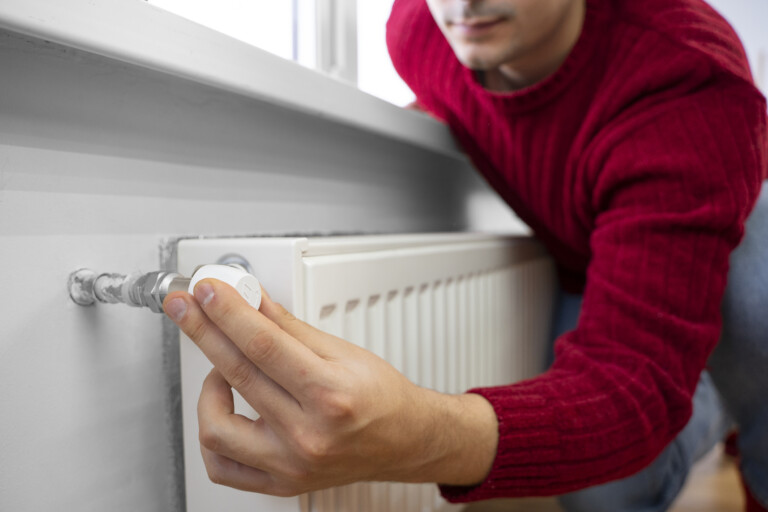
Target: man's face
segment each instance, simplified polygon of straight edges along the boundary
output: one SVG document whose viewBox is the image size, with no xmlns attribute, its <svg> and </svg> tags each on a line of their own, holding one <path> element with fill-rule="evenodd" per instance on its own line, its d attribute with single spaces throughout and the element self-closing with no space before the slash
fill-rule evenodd
<svg viewBox="0 0 768 512">
<path fill-rule="evenodd" d="M 574 6 L 579 0 L 427 0 L 431 12 L 457 57 L 465 66 L 479 70 L 490 70 L 505 64 L 514 65 L 515 61 L 523 60 L 541 53 L 563 29 L 574 12 Z"/>
</svg>

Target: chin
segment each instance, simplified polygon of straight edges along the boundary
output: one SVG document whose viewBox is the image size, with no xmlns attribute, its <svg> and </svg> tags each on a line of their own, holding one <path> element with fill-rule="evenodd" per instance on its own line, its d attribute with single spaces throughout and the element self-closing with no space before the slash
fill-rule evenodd
<svg viewBox="0 0 768 512">
<path fill-rule="evenodd" d="M 458 60 L 465 66 L 476 71 L 487 71 L 498 67 L 502 62 L 497 58 L 477 52 L 469 51 L 471 52 L 465 52 L 455 51 Z"/>
<path fill-rule="evenodd" d="M 453 41 L 451 45 L 454 52 L 459 61 L 465 66 L 471 69 L 479 71 L 487 71 L 497 68 L 509 60 L 514 54 L 510 45 L 503 45 L 496 41 L 489 40 L 479 41 Z"/>
</svg>

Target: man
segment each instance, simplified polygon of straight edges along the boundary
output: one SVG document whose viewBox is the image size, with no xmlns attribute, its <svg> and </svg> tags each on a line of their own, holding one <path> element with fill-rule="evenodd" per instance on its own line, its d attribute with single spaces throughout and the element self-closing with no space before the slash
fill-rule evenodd
<svg viewBox="0 0 768 512">
<path fill-rule="evenodd" d="M 758 255 L 768 253 L 768 200 L 766 194 L 750 221 L 747 238 L 735 253 L 725 303 L 723 299 L 729 262 L 765 177 L 768 156 L 765 100 L 754 87 L 741 44 L 726 23 L 701 0 L 395 0 L 387 37 L 395 66 L 416 94 L 418 106 L 446 123 L 486 179 L 535 232 L 556 259 L 563 289 L 562 316 L 576 325 L 558 338 L 552 369 L 531 381 L 452 396 L 418 388 L 374 355 L 297 321 L 267 297 L 259 313 L 250 309 L 229 288 L 215 281 L 202 281 L 192 297 L 179 292 L 166 298 L 166 311 L 216 365 L 203 387 L 199 405 L 202 452 L 212 480 L 239 488 L 284 496 L 363 479 L 440 483 L 447 499 L 465 501 L 505 496 L 560 495 L 566 510 L 665 510 L 676 495 L 692 462 L 724 433 L 730 422 L 721 409 L 713 381 L 738 425 L 748 511 L 764 510 L 768 502 L 768 355 L 765 316 L 767 272 Z M 262 415 L 256 423 L 232 414 L 232 386 Z M 721 326 L 721 303 L 727 322 Z"/>
</svg>

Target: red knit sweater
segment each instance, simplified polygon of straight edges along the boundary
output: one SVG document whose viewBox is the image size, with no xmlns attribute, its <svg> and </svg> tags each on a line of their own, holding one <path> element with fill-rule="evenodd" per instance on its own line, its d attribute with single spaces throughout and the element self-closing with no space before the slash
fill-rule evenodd
<svg viewBox="0 0 768 512">
<path fill-rule="evenodd" d="M 720 332 L 720 306 L 731 252 L 742 236 L 743 224 L 766 173 L 766 102 L 753 85 L 743 48 L 729 25 L 701 0 L 589 0 L 584 28 L 575 48 L 557 72 L 539 84 L 514 93 L 501 94 L 485 91 L 455 57 L 430 15 L 424 0 L 396 0 L 388 26 L 388 42 L 393 62 L 425 110 L 447 123 L 482 175 L 543 241 L 557 262 L 565 289 L 585 293 L 578 327 L 557 340 L 554 367 L 537 378 L 512 385 L 474 390 L 491 401 L 499 420 L 499 448 L 490 474 L 479 487 L 442 489 L 446 498 L 457 502 L 504 496 L 555 495 L 629 475 L 649 464 L 683 427 L 690 417 L 692 393 Z"/>
</svg>

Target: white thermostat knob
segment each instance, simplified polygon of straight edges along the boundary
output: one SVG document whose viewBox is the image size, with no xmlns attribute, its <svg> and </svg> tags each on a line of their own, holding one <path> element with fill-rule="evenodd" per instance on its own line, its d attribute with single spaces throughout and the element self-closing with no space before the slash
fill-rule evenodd
<svg viewBox="0 0 768 512">
<path fill-rule="evenodd" d="M 202 265 L 194 272 L 189 285 L 188 291 L 191 295 L 197 283 L 204 279 L 209 278 L 217 279 L 228 284 L 237 290 L 242 297 L 252 306 L 258 310 L 261 300 L 261 287 L 259 282 L 256 277 L 241 268 L 227 265 L 216 264 Z"/>
</svg>

